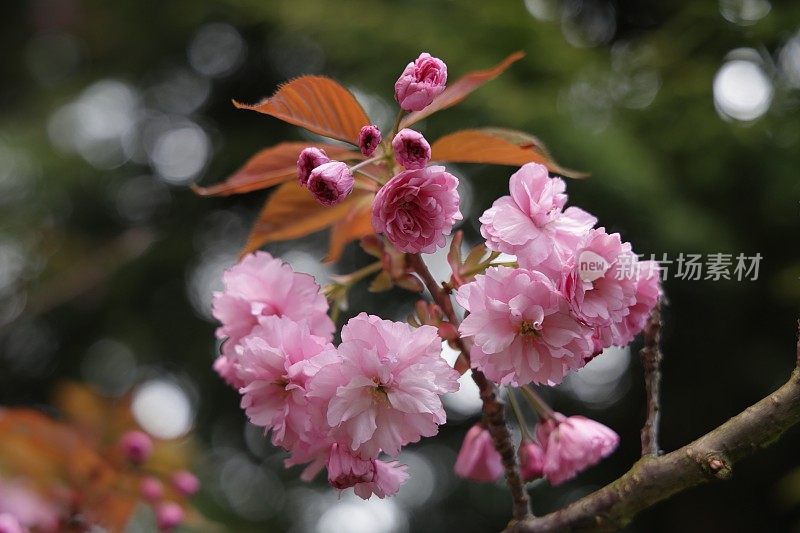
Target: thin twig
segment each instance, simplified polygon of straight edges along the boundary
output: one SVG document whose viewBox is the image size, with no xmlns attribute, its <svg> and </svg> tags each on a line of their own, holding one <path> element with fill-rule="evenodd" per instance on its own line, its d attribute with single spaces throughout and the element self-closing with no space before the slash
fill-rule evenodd
<svg viewBox="0 0 800 533">
<path fill-rule="evenodd" d="M 660 419 L 660 388 L 661 374 L 660 367 L 662 356 L 660 345 L 662 324 L 661 311 L 661 303 L 660 300 L 653 310 L 644 329 L 644 345 L 640 352 L 640 356 L 644 370 L 644 376 L 647 398 L 647 410 L 646 419 L 641 432 L 642 456 L 657 456 L 659 452 L 658 436 Z"/>
<path fill-rule="evenodd" d="M 498 398 L 495 385 L 479 370 L 473 368 L 472 377 L 478 386 L 483 406 L 484 418 L 496 448 L 502 459 L 506 480 L 512 496 L 512 525 L 532 516 L 527 492 L 520 474 L 515 451 L 505 415 L 504 403 Z M 450 298 L 443 288 L 437 284 L 424 261 L 419 254 L 409 254 L 407 257 L 408 265 L 418 274 L 436 302 L 453 325 L 457 327 L 459 322 Z M 469 357 L 468 345 L 460 337 L 455 340 L 459 348 L 465 356 Z"/>
</svg>

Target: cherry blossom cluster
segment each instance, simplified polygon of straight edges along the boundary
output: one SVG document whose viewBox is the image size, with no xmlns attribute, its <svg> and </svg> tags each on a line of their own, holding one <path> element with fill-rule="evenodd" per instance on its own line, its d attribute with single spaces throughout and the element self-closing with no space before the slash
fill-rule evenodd
<svg viewBox="0 0 800 533">
<path fill-rule="evenodd" d="M 489 259 L 466 271 L 456 263 L 448 288 L 466 313 L 460 325 L 454 313 L 444 317 L 440 305 L 422 303 L 410 323 L 388 321 L 362 312 L 341 327 L 339 345 L 332 344 L 336 325 L 330 317 L 327 295 L 313 279 L 263 251 L 248 255 L 223 274 L 224 290 L 214 294 L 213 313 L 221 324 L 216 333 L 223 345 L 213 368 L 241 394 L 241 405 L 250 421 L 270 433 L 272 443 L 288 451 L 287 465 L 306 465 L 301 477 L 309 481 L 325 467 L 329 484 L 340 490 L 352 487 L 360 498 L 392 496 L 409 475 L 396 460 L 403 446 L 437 434 L 447 417 L 440 397 L 457 390 L 459 374 L 441 357 L 442 340 L 460 345 L 469 364 L 497 385 L 522 389 L 532 384 L 555 386 L 611 345 L 626 346 L 643 328 L 660 295 L 658 265 L 652 261 L 640 261 L 620 235 L 597 227 L 597 218 L 576 207 L 567 207 L 566 184 L 540 164 L 528 163 L 510 177 L 510 195 L 498 199 L 479 219 Z M 357 140 L 364 160 L 354 165 L 330 160 L 323 150 L 311 146 L 301 151 L 297 163 L 298 182 L 325 207 L 338 204 L 352 192 L 359 172 L 373 179 L 376 187 L 371 219 L 375 235 L 363 239 L 364 250 L 380 257 L 378 282 L 419 291 L 423 288 L 412 265 L 445 245 L 455 223 L 462 220 L 457 178 L 431 161 L 431 147 L 420 132 L 399 127 L 403 113 L 423 110 L 445 91 L 448 71 L 443 61 L 424 53 L 407 66 L 395 84 L 395 98 L 402 109 L 390 140 L 384 141 L 377 125 L 365 124 Z M 539 422 L 530 433 L 520 417 L 523 439 L 517 451 L 524 479 L 544 478 L 558 485 L 614 451 L 619 437 L 606 426 L 580 416 L 568 417 L 538 405 Z M 485 420 L 468 431 L 454 468 L 459 475 L 479 481 L 495 481 L 505 469 Z M 374 163 L 390 170 L 388 179 L 372 176 L 364 170 Z M 637 275 L 617 276 L 623 264 Z"/>
</svg>

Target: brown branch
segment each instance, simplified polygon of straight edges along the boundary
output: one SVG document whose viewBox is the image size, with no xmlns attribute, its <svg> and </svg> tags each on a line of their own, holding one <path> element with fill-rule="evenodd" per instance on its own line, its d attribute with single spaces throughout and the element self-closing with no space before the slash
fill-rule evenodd
<svg viewBox="0 0 800 533">
<path fill-rule="evenodd" d="M 628 524 L 637 513 L 677 493 L 697 485 L 716 480 L 725 480 L 731 476 L 734 463 L 773 443 L 787 430 L 800 421 L 800 371 L 796 367 L 787 383 L 771 394 L 692 443 L 661 457 L 644 456 L 628 472 L 612 483 L 558 511 L 542 517 L 530 518 L 508 528 L 507 533 L 532 533 L 572 531 L 614 531 Z"/>
<path fill-rule="evenodd" d="M 513 505 L 512 514 L 513 518 L 510 527 L 522 520 L 531 517 L 529 498 L 519 471 L 515 450 L 505 416 L 505 406 L 497 395 L 496 386 L 480 371 L 473 368 L 472 377 L 479 389 L 483 407 L 483 415 L 495 446 L 502 459 L 507 483 L 511 492 Z M 442 287 L 438 285 L 420 255 L 416 254 L 407 254 L 408 265 L 418 274 L 436 302 L 454 326 L 458 327 L 459 321 L 449 296 Z M 458 337 L 456 341 L 460 350 L 468 359 L 469 351 L 464 339 Z"/>
<path fill-rule="evenodd" d="M 658 436 L 660 417 L 660 387 L 661 375 L 660 366 L 662 358 L 660 343 L 662 325 L 661 312 L 661 302 L 658 302 L 652 312 L 644 329 L 644 345 L 640 352 L 640 356 L 644 370 L 644 375 L 647 398 L 647 409 L 646 420 L 641 432 L 642 456 L 657 456 L 659 452 Z"/>
</svg>

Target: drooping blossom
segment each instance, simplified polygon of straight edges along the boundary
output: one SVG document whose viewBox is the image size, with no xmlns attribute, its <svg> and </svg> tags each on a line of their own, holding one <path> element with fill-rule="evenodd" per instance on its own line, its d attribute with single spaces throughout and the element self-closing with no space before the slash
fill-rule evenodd
<svg viewBox="0 0 800 533">
<path fill-rule="evenodd" d="M 336 360 L 334 347 L 324 338 L 311 335 L 307 323 L 298 323 L 286 317 L 269 316 L 260 318 L 260 324 L 247 336 L 242 339 L 237 347 L 237 360 L 236 367 L 237 379 L 242 385 L 240 390 L 242 397 L 241 405 L 252 423 L 272 431 L 272 443 L 291 450 L 302 439 L 308 439 L 311 421 L 305 394 L 309 378 L 323 366 Z"/>
<path fill-rule="evenodd" d="M 416 131 L 406 128 L 399 131 L 392 141 L 392 146 L 396 161 L 407 170 L 420 169 L 425 167 L 430 159 L 431 155 L 431 147 L 423 135 Z"/>
<path fill-rule="evenodd" d="M 553 485 L 558 485 L 574 477 L 579 473 L 611 454 L 617 447 L 620 437 L 609 428 L 597 422 L 582 416 L 567 417 L 557 412 L 553 417 L 536 426 L 536 435 L 545 452 L 543 471 L 544 477 Z"/>
<path fill-rule="evenodd" d="M 353 486 L 355 494 L 366 500 L 373 494 L 381 498 L 396 494 L 400 487 L 408 478 L 407 467 L 394 461 L 386 462 L 374 459 L 362 459 L 344 447 L 334 443 L 331 447 L 327 463 L 328 478 L 330 485 L 342 491 Z"/>
<path fill-rule="evenodd" d="M 215 363 L 214 368 L 228 383 L 237 388 L 241 387 L 233 366 L 236 356 L 235 345 L 258 324 L 259 317 L 275 315 L 287 317 L 299 322 L 304 321 L 312 334 L 330 340 L 335 327 L 328 314 L 328 303 L 312 276 L 296 272 L 287 264 L 265 252 L 257 252 L 246 256 L 236 265 L 227 270 L 223 275 L 224 291 L 213 293 L 213 316 L 222 323 L 216 332 L 217 338 L 224 339 L 222 354 Z"/>
<path fill-rule="evenodd" d="M 565 182 L 561 179 L 549 177 L 547 167 L 536 163 L 527 163 L 511 176 L 509 183 L 510 195 L 499 198 L 479 219 L 482 224 L 480 231 L 489 249 L 517 256 L 519 264 L 524 268 L 540 270 L 554 278 L 559 274 L 563 263 L 569 260 L 578 242 L 597 222 L 595 217 L 576 207 L 564 209 L 567 199 Z"/>
<path fill-rule="evenodd" d="M 381 133 L 379 129 L 376 125 L 367 125 L 362 127 L 359 133 L 358 142 L 359 148 L 362 154 L 366 157 L 372 156 L 382 139 Z"/>
<path fill-rule="evenodd" d="M 395 97 L 401 108 L 407 111 L 419 111 L 431 104 L 435 97 L 445 90 L 447 79 L 447 67 L 443 61 L 426 53 L 421 53 L 415 61 L 408 64 L 395 84 Z"/>
<path fill-rule="evenodd" d="M 143 499 L 150 502 L 155 502 L 161 499 L 164 493 L 164 488 L 162 482 L 157 478 L 153 476 L 146 476 L 140 481 L 139 488 L 139 492 Z"/>
<path fill-rule="evenodd" d="M 297 169 L 298 181 L 301 186 L 306 186 L 311 173 L 314 169 L 323 164 L 330 162 L 330 160 L 324 150 L 314 147 L 307 147 L 300 152 L 297 163 Z"/>
<path fill-rule="evenodd" d="M 530 439 L 524 439 L 521 443 L 518 450 L 520 473 L 524 481 L 531 481 L 539 478 L 543 476 L 543 472 L 545 460 L 545 453 L 541 446 L 536 442 Z"/>
<path fill-rule="evenodd" d="M 504 267 L 491 267 L 482 275 L 476 275 L 475 280 L 460 287 L 456 294 L 459 304 L 470 312 L 459 328 L 462 335 L 473 339 L 471 358 L 473 366 L 483 371 L 489 379 L 504 385 L 521 386 L 532 382 L 551 385 L 560 383 L 569 370 L 583 367 L 585 356 L 592 355 L 592 329 L 571 317 L 569 304 L 546 276 L 540 272 Z"/>
<path fill-rule="evenodd" d="M 20 481 L 6 481 L 0 478 L 0 515 L 11 515 L 26 533 L 30 529 L 43 532 L 54 532 L 59 530 L 59 526 L 61 511 L 56 505 L 45 499 L 27 485 Z M 9 519 L 7 523 L 13 523 Z"/>
<path fill-rule="evenodd" d="M 482 424 L 476 424 L 467 432 L 456 460 L 454 468 L 456 474 L 463 478 L 484 482 L 495 482 L 503 473 L 502 458 L 496 449 L 489 431 Z"/>
<path fill-rule="evenodd" d="M 589 231 L 577 248 L 576 258 L 574 265 L 565 278 L 564 293 L 569 301 L 576 316 L 590 326 L 605 326 L 623 321 L 636 301 L 637 276 L 635 272 L 627 272 L 628 267 L 635 270 L 637 257 L 632 253 L 630 243 L 623 243 L 618 233 L 608 234 L 603 227 Z"/>
<path fill-rule="evenodd" d="M 306 186 L 318 202 L 326 206 L 332 206 L 344 200 L 352 191 L 354 183 L 354 177 L 347 164 L 339 161 L 330 161 L 319 166 L 313 169 L 307 181 Z"/>
<path fill-rule="evenodd" d="M 0 513 L 0 533 L 27 533 L 27 528 L 24 528 L 14 516 L 9 513 Z"/>
<path fill-rule="evenodd" d="M 463 218 L 459 208 L 458 179 L 445 171 L 443 166 L 431 166 L 417 170 L 407 170 L 395 176 L 379 190 L 373 203 L 372 224 L 376 232 L 384 234 L 398 250 L 408 253 L 431 253 L 446 244 L 446 236 L 450 233 L 455 222 Z"/>
<path fill-rule="evenodd" d="M 196 476 L 193 473 L 186 470 L 181 470 L 173 474 L 171 478 L 172 486 L 182 495 L 187 497 L 196 494 L 200 489 L 200 482 Z"/>
<path fill-rule="evenodd" d="M 184 512 L 181 506 L 174 502 L 166 502 L 159 504 L 156 508 L 156 519 L 158 527 L 162 531 L 170 531 L 174 529 L 182 523 L 184 519 Z"/>
<path fill-rule="evenodd" d="M 125 457 L 131 462 L 135 464 L 142 464 L 149 458 L 153 451 L 154 445 L 152 440 L 149 435 L 141 431 L 135 430 L 124 433 L 119 441 L 119 447 Z"/>
<path fill-rule="evenodd" d="M 391 456 L 398 456 L 401 446 L 437 434 L 439 425 L 445 423 L 446 417 L 440 396 L 458 389 L 458 373 L 449 366 L 441 355 L 441 342 L 435 327 L 424 325 L 414 329 L 405 323 L 382 320 L 378 317 L 361 313 L 349 321 L 342 329 L 342 341 L 338 348 L 339 361 L 325 366 L 311 379 L 308 396 L 323 402 L 326 422 L 332 429 L 332 436 L 340 445 L 345 446 L 363 458 L 376 458 L 381 450 Z"/>
</svg>

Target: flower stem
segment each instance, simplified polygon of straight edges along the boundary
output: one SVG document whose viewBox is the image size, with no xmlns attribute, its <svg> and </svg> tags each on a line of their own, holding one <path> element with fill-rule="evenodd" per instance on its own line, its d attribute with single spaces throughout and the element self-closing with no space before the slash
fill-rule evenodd
<svg viewBox="0 0 800 533">
<path fill-rule="evenodd" d="M 407 113 L 407 111 L 400 109 L 396 117 L 396 119 L 391 131 L 391 136 L 392 140 L 399 131 L 400 124 L 403 118 Z"/>
<path fill-rule="evenodd" d="M 522 411 L 518 401 L 515 396 L 513 388 L 506 388 L 506 391 L 508 399 L 518 423 L 524 440 L 527 439 L 532 440 Z"/>
<path fill-rule="evenodd" d="M 529 386 L 520 387 L 520 388 L 527 400 L 543 421 L 554 418 L 554 411 L 541 397 L 538 393 Z"/>
<path fill-rule="evenodd" d="M 362 161 L 350 167 L 350 171 L 353 172 L 368 165 L 382 160 L 384 156 L 376 156 Z"/>
</svg>

